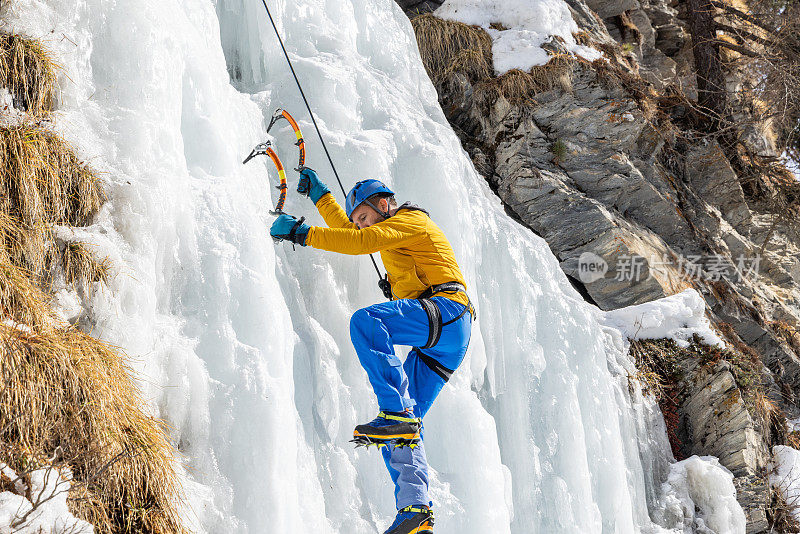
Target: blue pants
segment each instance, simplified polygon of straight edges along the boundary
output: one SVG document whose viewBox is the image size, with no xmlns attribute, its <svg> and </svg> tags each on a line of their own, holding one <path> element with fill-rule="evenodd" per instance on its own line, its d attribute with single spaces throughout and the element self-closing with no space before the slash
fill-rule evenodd
<svg viewBox="0 0 800 534">
<path fill-rule="evenodd" d="M 413 299 L 402 299 L 378 304 L 361 309 L 353 314 L 350 325 L 351 338 L 361 364 L 367 373 L 381 410 L 399 412 L 412 407 L 416 417 L 424 417 L 446 382 L 412 351 L 402 363 L 395 353 L 393 345 L 424 346 L 428 340 L 429 328 L 427 315 L 419 302 Z M 388 470 L 395 485 L 396 504 L 398 509 L 411 505 L 429 504 L 427 464 L 423 442 L 414 448 L 386 446 L 381 449 Z M 439 342 L 432 348 L 424 349 L 424 353 L 437 361 L 447 369 L 454 370 L 461 364 L 469 344 L 472 318 L 468 311 L 457 321 L 444 327 Z M 466 306 L 444 297 L 431 298 L 440 309 L 444 323 L 460 315 Z"/>
</svg>

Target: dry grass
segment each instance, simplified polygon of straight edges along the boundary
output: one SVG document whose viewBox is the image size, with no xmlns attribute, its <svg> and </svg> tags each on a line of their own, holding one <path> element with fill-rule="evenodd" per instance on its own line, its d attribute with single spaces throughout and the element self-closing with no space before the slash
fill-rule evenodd
<svg viewBox="0 0 800 534">
<path fill-rule="evenodd" d="M 529 72 L 514 69 L 498 77 L 493 77 L 492 48 L 492 39 L 484 29 L 457 22 L 444 20 L 429 14 L 417 16 L 412 20 L 422 58 L 428 73 L 434 83 L 442 83 L 455 73 L 465 74 L 476 87 L 476 96 L 482 103 L 490 105 L 500 97 L 516 104 L 525 102 L 537 93 L 559 87 L 566 91 L 571 91 L 571 76 L 576 62 L 575 58 L 567 54 L 555 54 L 546 65 L 533 67 Z"/>
<path fill-rule="evenodd" d="M 490 107 L 493 103 L 502 98 L 514 104 L 519 104 L 531 100 L 537 91 L 537 86 L 533 77 L 528 73 L 518 69 L 514 69 L 498 77 L 489 79 L 479 84 L 475 90 L 475 98 L 483 107 Z"/>
<path fill-rule="evenodd" d="M 31 115 L 38 116 L 45 114 L 53 108 L 56 83 L 56 76 L 57 66 L 47 51 L 39 41 L 27 39 L 19 36 L 0 32 L 0 86 L 8 87 L 18 104 Z"/>
<path fill-rule="evenodd" d="M 420 53 L 429 76 L 436 83 L 443 81 L 450 74 L 457 71 L 467 74 L 473 83 L 489 78 L 493 75 L 492 60 L 492 40 L 488 33 L 480 27 L 472 26 L 458 22 L 443 20 L 428 13 L 413 18 L 411 22 L 415 31 Z"/>
<path fill-rule="evenodd" d="M 72 470 L 76 486 L 80 488 L 78 504 L 74 507 L 81 517 L 94 522 L 98 532 L 109 533 L 183 533 L 176 508 L 179 497 L 179 487 L 172 463 L 173 452 L 158 421 L 146 415 L 147 410 L 120 356 L 110 347 L 86 334 L 74 329 L 54 329 L 47 334 L 29 334 L 0 324 L 0 375 L 5 388 L 0 398 L 0 441 L 13 444 L 13 450 L 22 451 L 21 457 L 1 459 L 13 465 L 35 459 L 35 453 L 25 458 L 25 451 L 62 451 Z"/>
<path fill-rule="evenodd" d="M 593 45 L 593 40 L 590 34 L 584 30 L 580 31 L 572 34 L 575 39 L 578 45 L 589 46 Z"/>
<path fill-rule="evenodd" d="M 566 92 L 572 92 L 572 75 L 577 62 L 576 58 L 568 54 L 558 54 L 551 56 L 547 64 L 539 66 L 534 66 L 529 72 L 537 88 L 537 92 L 550 90 L 554 88 L 560 88 Z"/>
<path fill-rule="evenodd" d="M 521 104 L 527 102 L 534 102 L 533 97 L 538 93 L 558 88 L 568 92 L 572 90 L 571 77 L 577 61 L 574 57 L 564 54 L 553 55 L 547 64 L 533 67 L 530 71 L 526 72 L 518 69 L 514 69 L 498 77 L 485 80 L 477 85 L 475 91 L 476 98 L 483 106 L 490 106 L 498 99 L 502 98 L 513 104 Z"/>
<path fill-rule="evenodd" d="M 655 400 L 657 401 L 661 400 L 664 394 L 664 381 L 658 373 L 646 368 L 637 368 L 636 373 L 630 377 L 634 379 L 641 385 L 643 394 L 652 395 Z"/>
<path fill-rule="evenodd" d="M 106 198 L 96 174 L 83 162 L 78 159 L 69 145 L 49 130 L 27 125 L 0 128 L 0 212 L 4 218 L 0 225 L 12 229 L 5 232 L 4 242 L 13 262 L 39 276 L 47 271 L 53 254 L 51 228 L 55 224 L 78 226 L 87 224 Z"/>
<path fill-rule="evenodd" d="M 53 323 L 52 315 L 49 306 L 49 300 L 43 291 L 33 283 L 30 275 L 12 263 L 6 254 L 0 251 L 0 319 L 11 319 L 18 323 L 24 324 L 36 329 L 43 330 L 48 329 Z"/>
<path fill-rule="evenodd" d="M 682 350 L 672 339 L 647 339 L 643 340 L 630 340 L 630 353 L 634 358 L 637 370 L 634 376 L 628 378 L 635 378 L 641 385 L 643 393 L 652 395 L 658 404 L 663 416 L 672 452 L 676 459 L 683 459 L 683 444 L 680 438 L 680 402 L 678 392 L 678 385 L 684 373 L 678 362 L 683 358 Z"/>
<path fill-rule="evenodd" d="M 795 498 L 789 503 L 780 487 L 773 488 L 771 501 L 767 509 L 767 513 L 770 527 L 770 532 L 781 533 L 791 533 L 800 532 L 800 523 L 794 517 L 799 508 Z"/>
<path fill-rule="evenodd" d="M 645 117 L 649 120 L 653 119 L 657 110 L 657 101 L 658 95 L 653 86 L 639 76 L 630 72 L 616 64 L 612 63 L 601 58 L 594 61 L 591 64 L 597 75 L 598 80 L 610 87 L 619 87 L 626 91 L 637 103 L 644 113 Z"/>
<path fill-rule="evenodd" d="M 94 282 L 101 282 L 107 285 L 110 271 L 110 261 L 106 258 L 98 260 L 87 244 L 82 242 L 67 242 L 65 248 L 62 254 L 62 263 L 67 283 L 73 286 L 80 284 L 85 288 L 90 284 Z"/>
<path fill-rule="evenodd" d="M 2 211 L 17 216 L 25 225 L 40 222 L 81 226 L 87 223 L 92 215 L 99 209 L 105 197 L 96 174 L 82 161 L 77 158 L 71 146 L 49 130 L 28 125 L 0 128 L 0 155 L 4 164 L 0 172 L 0 190 L 4 195 Z"/>
<path fill-rule="evenodd" d="M 773 331 L 791 347 L 800 358 L 800 330 L 783 321 L 774 321 L 769 323 L 769 325 Z"/>
<path fill-rule="evenodd" d="M 0 128 L 0 460 L 18 470 L 67 464 L 74 476 L 69 498 L 70 511 L 93 524 L 99 533 L 131 533 L 174 534 L 186 532 L 179 519 L 180 487 L 174 468 L 174 452 L 159 421 L 151 417 L 120 355 L 107 345 L 56 320 L 47 295 L 52 270 L 60 259 L 68 284 L 85 284 L 108 279 L 109 261 L 96 259 L 84 243 L 72 242 L 58 250 L 52 230 L 54 225 L 82 226 L 88 224 L 106 198 L 95 173 L 76 157 L 71 147 L 51 131 L 27 123 L 17 126 Z M 30 115 L 42 115 L 52 108 L 56 67 L 39 43 L 14 36 L 0 35 L 0 76 Z"/>
<path fill-rule="evenodd" d="M 760 389 L 753 392 L 752 399 L 752 415 L 762 423 L 764 429 L 769 429 L 772 435 L 772 439 L 781 443 L 785 443 L 789 434 L 785 413 L 779 406 L 777 402 L 772 399 Z"/>
</svg>

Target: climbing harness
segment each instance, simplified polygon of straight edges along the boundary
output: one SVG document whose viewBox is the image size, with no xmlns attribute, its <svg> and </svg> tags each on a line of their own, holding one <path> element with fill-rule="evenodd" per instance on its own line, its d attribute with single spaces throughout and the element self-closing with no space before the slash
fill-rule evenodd
<svg viewBox="0 0 800 534">
<path fill-rule="evenodd" d="M 274 150 L 270 141 L 266 141 L 255 146 L 243 163 L 246 164 L 256 156 L 261 155 L 268 155 L 277 168 L 280 180 L 280 184 L 276 186 L 280 191 L 279 199 L 274 211 L 269 212 L 273 215 L 279 215 L 283 213 L 283 209 L 285 202 L 288 187 L 284 167 L 280 159 Z M 277 242 L 281 241 L 278 239 L 273 239 Z"/>
<path fill-rule="evenodd" d="M 302 133 L 298 124 L 296 121 L 288 111 L 279 108 L 274 112 L 267 129 L 268 134 L 278 120 L 285 119 L 293 129 L 297 139 L 296 146 L 298 146 L 299 154 L 298 167 L 294 168 L 297 172 L 301 172 L 305 167 L 305 144 Z"/>
<path fill-rule="evenodd" d="M 268 6 L 265 0 L 261 0 L 264 6 L 276 36 L 279 42 L 284 55 L 303 100 L 311 118 L 313 124 L 337 181 L 342 191 L 343 195 L 347 195 L 334 164 L 331 156 L 316 121 L 315 117 L 297 76 L 287 52 L 284 44 Z M 391 300 L 391 290 L 387 291 L 385 287 L 387 285 L 372 254 L 370 254 L 370 258 L 379 278 L 378 284 L 386 298 Z M 304 143 L 303 145 L 303 158 L 304 156 Z"/>
<path fill-rule="evenodd" d="M 439 341 L 444 327 L 457 321 L 469 311 L 473 318 L 477 318 L 475 310 L 466 292 L 466 288 L 461 283 L 455 282 L 447 282 L 442 284 L 431 286 L 417 297 L 428 318 L 429 328 L 429 334 L 426 344 L 420 347 L 413 347 L 412 352 L 415 352 L 421 361 L 446 382 L 448 381 L 454 371 L 443 366 L 439 361 L 424 353 L 420 350 L 434 347 Z M 431 300 L 433 296 L 440 293 L 463 293 L 467 296 L 468 304 L 458 316 L 444 323 L 441 312 L 435 301 Z"/>
</svg>

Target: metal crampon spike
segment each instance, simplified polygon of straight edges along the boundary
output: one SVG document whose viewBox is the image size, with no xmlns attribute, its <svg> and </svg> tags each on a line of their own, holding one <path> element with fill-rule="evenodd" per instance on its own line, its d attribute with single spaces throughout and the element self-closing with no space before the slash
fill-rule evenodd
<svg viewBox="0 0 800 534">
<path fill-rule="evenodd" d="M 418 438 L 410 439 L 396 439 L 385 441 L 380 441 L 374 440 L 366 436 L 358 436 L 350 440 L 350 442 L 355 444 L 356 448 L 361 447 L 369 448 L 370 446 L 374 446 L 379 449 L 386 446 L 391 445 L 398 448 L 407 447 L 412 449 L 418 446 L 420 441 Z"/>
<path fill-rule="evenodd" d="M 412 449 L 418 446 L 420 440 L 417 438 L 413 439 L 398 439 L 393 441 L 395 447 L 400 448 L 404 447 L 408 447 Z"/>
</svg>

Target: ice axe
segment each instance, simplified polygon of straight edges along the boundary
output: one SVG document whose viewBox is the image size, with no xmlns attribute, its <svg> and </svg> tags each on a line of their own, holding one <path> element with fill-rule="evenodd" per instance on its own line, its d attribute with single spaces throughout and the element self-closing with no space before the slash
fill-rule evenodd
<svg viewBox="0 0 800 534">
<path fill-rule="evenodd" d="M 265 155 L 269 157 L 277 168 L 280 180 L 280 184 L 276 188 L 280 190 L 279 200 L 274 210 L 270 210 L 270 215 L 279 215 L 284 213 L 283 209 L 286 199 L 287 191 L 288 187 L 284 167 L 280 159 L 274 150 L 270 141 L 257 144 L 243 162 L 243 164 L 246 164 L 255 157 L 259 155 Z M 279 242 L 280 240 L 273 238 L 274 242 Z"/>
<path fill-rule="evenodd" d="M 288 111 L 278 108 L 273 114 L 267 129 L 268 134 L 277 121 L 281 119 L 285 119 L 289 123 L 293 130 L 297 139 L 295 144 L 298 148 L 299 152 L 298 167 L 294 168 L 297 172 L 301 172 L 305 167 L 305 145 L 302 132 L 297 122 Z"/>
</svg>

